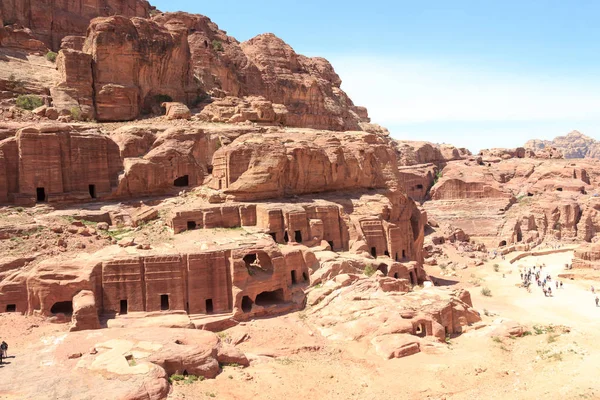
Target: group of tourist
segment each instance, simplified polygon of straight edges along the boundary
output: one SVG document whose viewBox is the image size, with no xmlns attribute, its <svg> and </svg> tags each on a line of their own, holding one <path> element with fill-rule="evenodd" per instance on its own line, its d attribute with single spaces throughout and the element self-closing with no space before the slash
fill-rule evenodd
<svg viewBox="0 0 600 400">
<path fill-rule="evenodd" d="M 4 341 L 2 341 L 0 345 L 0 364 L 4 363 L 3 362 L 3 359 L 9 357 L 7 356 L 8 344 Z"/>
<path fill-rule="evenodd" d="M 538 266 L 536 265 L 528 269 L 524 268 L 520 272 L 521 279 L 525 288 L 530 292 L 532 283 L 534 282 L 542 289 L 545 296 L 552 296 L 552 278 L 550 274 L 542 275 L 542 271 L 546 264 L 543 264 Z M 563 282 L 556 280 L 555 283 L 555 289 L 563 288 Z"/>
<path fill-rule="evenodd" d="M 542 289 L 546 297 L 552 296 L 552 278 L 550 274 L 543 275 L 542 270 L 546 267 L 545 263 L 541 265 L 536 265 L 527 269 L 527 268 L 520 269 L 520 275 L 523 286 L 528 290 L 526 291 L 531 292 L 531 287 L 534 282 Z M 596 293 L 594 286 L 590 286 L 590 290 L 595 296 L 595 301 L 596 307 L 600 307 L 600 298 Z M 563 288 L 563 281 L 554 280 L 556 290 Z M 569 269 L 570 265 L 568 263 L 565 268 Z"/>
</svg>

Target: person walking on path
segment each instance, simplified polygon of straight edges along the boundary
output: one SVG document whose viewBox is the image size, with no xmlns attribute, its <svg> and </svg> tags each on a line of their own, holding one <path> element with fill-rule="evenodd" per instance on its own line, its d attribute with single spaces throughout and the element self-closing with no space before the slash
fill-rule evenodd
<svg viewBox="0 0 600 400">
<path fill-rule="evenodd" d="M 598 296 L 596 296 L 595 299 L 596 307 L 600 306 L 599 305 L 600 300 Z"/>
<path fill-rule="evenodd" d="M 8 348 L 8 344 L 4 341 L 2 341 L 2 343 L 0 345 L 0 350 L 4 357 L 4 358 L 8 358 L 7 352 Z"/>
</svg>

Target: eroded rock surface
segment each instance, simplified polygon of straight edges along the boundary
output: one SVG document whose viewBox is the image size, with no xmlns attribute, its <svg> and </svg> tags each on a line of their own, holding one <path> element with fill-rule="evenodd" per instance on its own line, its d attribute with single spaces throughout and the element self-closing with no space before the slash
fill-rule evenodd
<svg viewBox="0 0 600 400">
<path fill-rule="evenodd" d="M 63 398 L 75 398 L 84 393 L 89 399 L 166 399 L 170 391 L 168 377 L 174 374 L 188 374 L 212 379 L 219 374 L 219 356 L 220 340 L 214 333 L 198 330 L 182 329 L 154 328 L 149 330 L 137 329 L 106 329 L 99 331 L 74 332 L 52 337 L 45 337 L 39 342 L 31 344 L 30 351 L 21 355 L 19 359 L 20 366 L 5 370 L 6 381 L 2 391 L 22 398 L 43 399 L 50 397 Z M 103 390 L 89 390 L 90 386 Z M 28 374 L 21 373 L 30 367 Z"/>
<path fill-rule="evenodd" d="M 58 2 L 10 0 L 1 0 L 0 5 L 0 14 L 4 27 L 22 26 L 29 29 L 31 38 L 44 43 L 46 47 L 57 51 L 60 47 L 62 39 L 67 36 L 78 35 L 84 35 L 91 20 L 96 17 L 103 16 L 121 15 L 131 17 L 148 17 L 152 8 L 148 2 L 144 0 L 79 0 L 67 2 Z"/>
<path fill-rule="evenodd" d="M 564 136 L 559 136 L 551 141 L 534 139 L 527 142 L 524 147 L 537 151 L 548 149 L 555 149 L 561 152 L 566 159 L 579 158 L 600 158 L 600 146 L 596 140 L 581 133 L 575 130 Z"/>
</svg>

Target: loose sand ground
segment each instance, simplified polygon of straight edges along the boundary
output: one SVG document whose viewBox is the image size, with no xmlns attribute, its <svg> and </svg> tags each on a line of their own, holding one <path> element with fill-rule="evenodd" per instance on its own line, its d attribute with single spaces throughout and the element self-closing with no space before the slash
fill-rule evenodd
<svg viewBox="0 0 600 400">
<path fill-rule="evenodd" d="M 384 360 L 374 353 L 366 342 L 336 342 L 325 339 L 304 318 L 302 312 L 269 319 L 256 320 L 230 329 L 220 335 L 225 339 L 238 337 L 244 332 L 250 337 L 239 346 L 256 361 L 246 369 L 227 365 L 217 378 L 188 385 L 176 385 L 171 395 L 173 399 L 328 399 L 587 399 L 600 398 L 600 347 L 599 342 L 600 308 L 595 307 L 594 296 L 589 289 L 591 282 L 563 280 L 564 286 L 551 297 L 545 297 L 537 286 L 529 293 L 519 286 L 519 267 L 545 263 L 547 272 L 556 277 L 570 260 L 572 252 L 540 257 L 528 257 L 513 264 L 492 260 L 481 266 L 445 271 L 457 276 L 442 276 L 470 287 L 474 305 L 482 314 L 483 322 L 490 325 L 497 319 L 512 319 L 526 326 L 532 334 L 521 338 L 492 339 L 489 328 L 473 330 L 450 340 L 450 345 L 443 345 L 433 353 L 422 353 L 401 359 Z M 28 343 L 64 333 L 65 325 L 55 325 L 30 317 L 1 314 L 2 338 L 8 341 L 15 356 L 5 368 L 19 368 L 19 355 L 27 351 Z M 435 277 L 442 274 L 441 267 L 430 267 L 428 272 Z M 482 296 L 481 287 L 490 288 L 492 297 Z M 541 332 L 551 324 L 556 326 L 553 332 Z M 499 264 L 499 272 L 493 271 L 495 263 Z M 565 333 L 558 325 L 569 327 Z M 452 260 L 456 256 L 449 251 Z"/>
</svg>

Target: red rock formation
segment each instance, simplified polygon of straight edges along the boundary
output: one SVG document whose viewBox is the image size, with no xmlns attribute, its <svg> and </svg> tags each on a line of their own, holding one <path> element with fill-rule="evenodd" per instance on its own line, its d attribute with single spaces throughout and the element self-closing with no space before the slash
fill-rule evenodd
<svg viewBox="0 0 600 400">
<path fill-rule="evenodd" d="M 174 329 L 154 327 L 153 329 L 120 328 L 106 329 L 94 332 L 72 332 L 67 335 L 56 336 L 54 345 L 35 340 L 30 350 L 18 356 L 22 366 L 34 368 L 39 365 L 39 354 L 46 354 L 57 362 L 51 366 L 51 373 L 45 373 L 43 381 L 30 382 L 30 377 L 15 370 L 10 371 L 3 390 L 8 391 L 18 398 L 37 399 L 48 399 L 47 390 L 51 386 L 55 397 L 63 399 L 83 396 L 90 399 L 165 400 L 173 389 L 168 380 L 170 376 L 190 374 L 203 379 L 215 378 L 221 371 L 219 364 L 235 359 L 242 365 L 247 364 L 247 359 L 241 351 L 231 345 L 223 344 L 215 333 L 194 329 Z"/>
<path fill-rule="evenodd" d="M 331 282 L 326 290 L 326 294 L 306 312 L 309 320 L 316 324 L 323 335 L 339 340 L 370 341 L 376 352 L 386 359 L 405 356 L 419 352 L 420 338 L 429 337 L 443 342 L 447 334 L 464 332 L 469 326 L 481 320 L 479 314 L 473 309 L 468 292 L 436 289 L 402 294 L 401 290 L 393 296 L 378 296 L 377 293 L 385 291 L 381 284 L 390 278 L 376 276 L 369 279 L 359 279 L 349 283 Z"/>
<path fill-rule="evenodd" d="M 77 0 L 68 2 L 52 0 L 31 1 L 15 0 L 1 0 L 0 5 L 0 13 L 4 25 L 19 25 L 30 29 L 32 37 L 44 43 L 46 47 L 58 51 L 63 37 L 71 35 L 84 35 L 91 19 L 100 16 L 122 15 L 130 17 L 148 17 L 152 8 L 146 0 Z"/>
<path fill-rule="evenodd" d="M 218 143 L 218 138 L 206 133 L 199 129 L 171 128 L 156 136 L 156 139 L 152 141 L 152 147 L 147 150 L 145 145 L 141 153 L 136 148 L 139 144 L 138 140 L 131 142 L 129 136 L 115 136 L 122 154 L 140 157 L 124 159 L 123 166 L 124 172 L 113 195 L 118 197 L 133 196 L 139 193 L 160 193 L 175 187 L 187 187 L 201 184 L 208 173 L 208 166 Z"/>
<path fill-rule="evenodd" d="M 165 108 L 165 113 L 166 117 L 170 120 L 177 119 L 189 119 L 191 116 L 189 108 L 184 104 L 176 102 L 166 102 L 161 104 L 161 107 Z"/>
<path fill-rule="evenodd" d="M 224 97 L 226 98 L 216 100 L 202 109 L 201 113 L 197 115 L 197 119 L 204 121 L 228 123 L 235 123 L 248 121 L 252 122 L 267 123 L 273 125 L 286 125 L 287 109 L 282 104 L 275 104 L 261 97 L 245 97 L 241 99 L 236 97 Z"/>
<path fill-rule="evenodd" d="M 238 97 L 251 96 L 261 96 L 272 103 L 284 105 L 288 112 L 284 123 L 289 126 L 334 130 L 361 130 L 360 123 L 369 121 L 366 109 L 354 106 L 352 102 L 340 88 L 341 81 L 329 62 L 322 58 L 310 58 L 296 54 L 292 48 L 273 34 L 263 34 L 241 44 L 233 38 L 228 36 L 205 16 L 182 13 L 165 13 L 153 19 L 164 26 L 184 24 L 188 29 L 190 46 L 195 75 L 198 79 L 200 89 L 218 98 L 226 95 Z"/>
<path fill-rule="evenodd" d="M 37 128 L 24 128 L 19 130 L 16 136 L 0 141 L 0 150 L 4 155 L 4 169 L 6 176 L 5 192 L 0 192 L 0 198 L 4 198 L 17 204 L 33 204 L 37 201 L 83 200 L 108 195 L 117 184 L 118 173 L 121 169 L 121 162 L 117 145 L 105 135 L 75 133 L 68 125 L 42 125 Z"/>
<path fill-rule="evenodd" d="M 570 159 L 573 158 L 600 158 L 600 144 L 596 140 L 585 135 L 575 130 L 564 136 L 559 136 L 551 141 L 534 139 L 529 141 L 524 146 L 533 150 L 537 153 L 547 151 L 564 154 L 564 158 Z"/>
<path fill-rule="evenodd" d="M 64 49 L 60 51 L 56 60 L 57 68 L 60 74 L 60 82 L 50 90 L 54 107 L 61 112 L 73 113 L 73 109 L 78 110 L 81 119 L 94 119 L 95 115 L 93 100 L 92 58 L 90 55 L 77 50 Z"/>
<path fill-rule="evenodd" d="M 420 164 L 422 165 L 406 166 L 399 166 L 400 181 L 404 192 L 412 199 L 416 201 L 425 201 L 428 197 L 430 188 L 433 186 L 438 172 L 438 167 L 433 164 Z"/>
<path fill-rule="evenodd" d="M 578 247 L 574 252 L 574 256 L 572 264 L 573 268 L 587 268 L 600 269 L 600 243 L 594 243 L 592 244 L 586 244 Z"/>
<path fill-rule="evenodd" d="M 367 256 L 376 257 L 380 256 L 403 262 L 412 261 L 422 262 L 423 229 L 426 222 L 426 215 L 418 210 L 410 200 L 398 193 L 389 193 L 385 196 L 380 194 L 348 195 L 343 198 L 331 195 L 317 201 L 309 197 L 297 199 L 294 203 L 271 202 L 267 204 L 239 203 L 226 203 L 222 205 L 190 205 L 172 210 L 169 219 L 169 224 L 175 233 L 196 229 L 229 228 L 244 226 L 256 226 L 273 237 L 274 241 L 281 244 L 296 243 L 312 247 L 321 245 L 324 240 L 333 251 L 341 251 L 366 252 Z M 342 205 L 352 201 L 352 213 L 346 213 Z M 363 207 L 366 202 L 370 207 Z"/>
<path fill-rule="evenodd" d="M 286 195 L 310 193 L 326 191 L 375 188 L 388 188 L 396 191 L 399 186 L 396 154 L 390 146 L 390 141 L 380 136 L 356 132 L 335 135 L 323 132 L 306 132 L 301 135 L 290 134 L 246 135 L 229 145 L 218 150 L 213 157 L 213 178 L 211 186 L 237 199 L 250 200 L 279 197 Z"/>
<path fill-rule="evenodd" d="M 449 161 L 464 159 L 470 157 L 471 153 L 465 149 L 460 149 L 453 146 L 435 144 L 427 142 L 405 141 L 395 141 L 398 154 L 398 163 L 401 185 L 405 193 L 414 200 L 421 201 L 428 199 L 429 195 L 429 191 L 436 181 L 439 170 L 445 166 Z"/>
<path fill-rule="evenodd" d="M 334 130 L 359 130 L 359 124 L 363 119 L 354 111 L 352 102 L 340 88 L 341 80 L 329 62 L 322 58 L 309 58 L 296 54 L 292 48 L 273 34 L 263 34 L 243 43 L 241 47 L 251 62 L 259 69 L 264 87 L 264 93 L 251 93 L 262 95 L 274 103 L 284 104 L 288 108 L 287 123 L 291 126 L 298 126 Z"/>
<path fill-rule="evenodd" d="M 83 51 L 91 55 L 93 62 L 93 82 L 95 95 L 96 117 L 99 121 L 118 121 L 135 119 L 141 112 L 149 112 L 163 102 L 165 98 L 186 103 L 190 101 L 192 80 L 189 49 L 187 41 L 187 30 L 172 24 L 162 27 L 153 22 L 139 18 L 130 19 L 118 16 L 106 18 L 97 18 L 91 22 Z"/>
<path fill-rule="evenodd" d="M 568 241 L 582 240 L 590 241 L 595 237 L 599 224 L 597 200 L 592 194 L 597 177 L 596 171 L 598 167 L 594 161 L 578 162 L 529 158 L 495 157 L 501 153 L 497 152 L 489 157 L 485 156 L 482 160 L 450 162 L 442 171 L 443 175 L 431 191 L 433 201 L 424 203 L 426 209 L 438 222 L 445 222 L 461 228 L 471 237 L 491 247 L 516 245 L 524 249 L 546 240 L 562 239 Z"/>
<path fill-rule="evenodd" d="M 14 25 L 4 26 L 0 27 L 0 47 L 19 49 L 31 53 L 45 54 L 48 50 L 46 44 L 34 38 L 31 30 L 27 28 L 24 28 Z"/>
<path fill-rule="evenodd" d="M 83 290 L 73 297 L 72 304 L 73 311 L 71 331 L 87 330 L 92 329 L 100 329 L 100 323 L 98 317 L 98 309 L 96 305 L 94 293 L 90 290 Z"/>
<path fill-rule="evenodd" d="M 409 166 L 425 164 L 434 164 L 441 168 L 448 162 L 458 160 L 469 157 L 471 154 L 467 149 L 459 148 L 449 145 L 444 144 L 440 145 L 427 142 L 411 141 L 396 141 L 399 158 L 399 166 Z"/>
<path fill-rule="evenodd" d="M 527 148 L 520 147 L 512 149 L 498 148 L 480 150 L 479 155 L 483 158 L 483 162 L 493 162 L 499 159 L 522 158 L 556 159 L 563 159 L 563 155 L 562 152 L 553 147 L 547 147 L 533 150 L 532 148 Z"/>
</svg>

